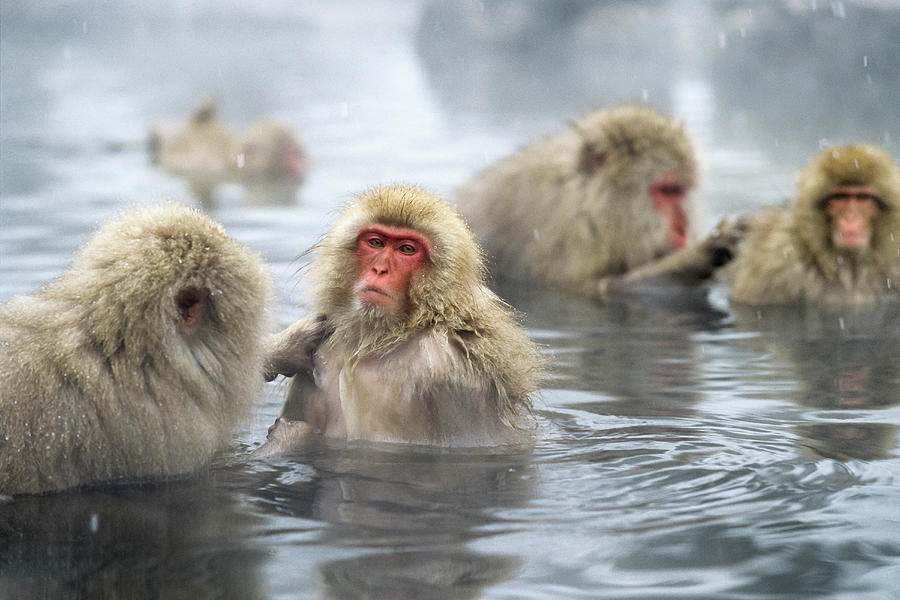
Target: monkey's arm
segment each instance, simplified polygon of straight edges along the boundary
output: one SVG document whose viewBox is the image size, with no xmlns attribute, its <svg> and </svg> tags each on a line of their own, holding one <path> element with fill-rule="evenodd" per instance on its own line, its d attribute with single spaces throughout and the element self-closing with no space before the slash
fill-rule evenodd
<svg viewBox="0 0 900 600">
<path fill-rule="evenodd" d="M 271 381 L 280 374 L 287 377 L 291 377 L 302 372 L 311 372 L 313 355 L 320 344 L 330 333 L 325 315 L 318 315 L 304 318 L 297 321 L 280 333 L 272 335 L 266 340 L 264 370 L 264 377 L 266 381 Z"/>
<path fill-rule="evenodd" d="M 673 284 L 687 286 L 694 286 L 710 278 L 716 270 L 731 261 L 749 226 L 750 218 L 742 217 L 736 220 L 723 219 L 705 239 L 697 243 L 667 255 L 654 262 L 643 265 L 622 275 L 605 277 L 591 284 L 593 294 L 605 298 L 620 294 L 638 291 L 642 287 L 664 284 Z"/>
</svg>

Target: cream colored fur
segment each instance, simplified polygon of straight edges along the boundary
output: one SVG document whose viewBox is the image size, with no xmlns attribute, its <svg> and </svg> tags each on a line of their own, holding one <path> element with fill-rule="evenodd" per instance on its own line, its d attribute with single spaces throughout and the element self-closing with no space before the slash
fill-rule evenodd
<svg viewBox="0 0 900 600">
<path fill-rule="evenodd" d="M 0 308 L 0 492 L 8 494 L 43 492 L 97 482 L 175 475 L 194 471 L 225 445 L 260 391 L 261 337 L 267 327 L 271 281 L 259 257 L 227 236 L 223 228 L 196 210 L 170 205 L 135 209 L 107 222 L 77 254 L 71 268 L 34 295 L 14 298 Z M 187 287 L 208 291 L 206 325 L 188 340 L 175 330 L 180 314 L 174 296 Z"/>
</svg>

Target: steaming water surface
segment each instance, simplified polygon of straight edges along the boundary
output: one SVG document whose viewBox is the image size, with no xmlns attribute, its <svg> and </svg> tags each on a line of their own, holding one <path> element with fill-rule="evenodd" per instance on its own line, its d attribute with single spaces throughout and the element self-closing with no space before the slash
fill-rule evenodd
<svg viewBox="0 0 900 600">
<path fill-rule="evenodd" d="M 262 442 L 281 405 L 284 384 L 271 384 L 233 448 L 200 477 L 164 484 L 106 488 L 24 499 L 0 505 L 0 597 L 393 598 L 897 598 L 900 587 L 900 462 L 898 458 L 900 333 L 896 308 L 862 312 L 737 311 L 718 287 L 709 296 L 649 298 L 642 302 L 599 305 L 554 291 L 501 287 L 555 366 L 538 405 L 539 439 L 531 448 L 446 453 L 385 445 L 332 446 L 266 463 L 243 464 L 241 457 Z M 272 3 L 252 14 L 208 4 L 157 3 L 139 10 L 86 1 L 47 8 L 12 2 L 2 8 L 2 152 L 0 190 L 0 300 L 35 290 L 60 272 L 99 222 L 127 205 L 173 200 L 199 206 L 185 183 L 149 163 L 142 139 L 153 124 L 183 117 L 205 94 L 217 97 L 222 119 L 235 127 L 269 115 L 297 129 L 314 161 L 307 184 L 289 201 L 252 197 L 239 186 L 223 186 L 203 208 L 271 263 L 278 283 L 277 319 L 280 326 L 305 313 L 301 255 L 331 223 L 335 209 L 353 193 L 380 182 L 412 181 L 447 196 L 469 176 L 525 141 L 547 134 L 596 105 L 643 100 L 680 116 L 696 135 L 705 161 L 708 221 L 788 198 L 794 172 L 827 141 L 869 140 L 898 155 L 897 11 L 837 2 L 816 10 L 691 3 L 441 3 Z M 771 55 L 774 51 L 794 86 L 787 92 L 770 82 Z M 791 43 L 770 51 L 774 39 Z"/>
</svg>

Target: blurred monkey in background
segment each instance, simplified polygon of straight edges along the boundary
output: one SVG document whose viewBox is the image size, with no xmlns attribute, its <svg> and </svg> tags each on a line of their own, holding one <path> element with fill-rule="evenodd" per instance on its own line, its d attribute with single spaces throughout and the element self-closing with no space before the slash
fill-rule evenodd
<svg viewBox="0 0 900 600">
<path fill-rule="evenodd" d="M 272 120 L 261 120 L 251 124 L 240 132 L 234 133 L 217 119 L 215 102 L 208 100 L 201 104 L 187 121 L 154 128 L 150 133 L 149 148 L 153 161 L 167 171 L 186 179 L 194 193 L 204 204 L 210 202 L 217 185 L 229 182 L 241 184 L 255 196 L 265 196 L 279 190 L 290 199 L 304 180 L 310 164 L 302 145 L 289 128 Z"/>
<path fill-rule="evenodd" d="M 796 304 L 841 306 L 870 304 L 879 301 L 900 299 L 900 168 L 884 150 L 867 144 L 827 148 L 809 163 L 800 174 L 794 198 L 787 206 L 767 209 L 752 218 L 746 241 L 734 262 L 726 270 L 730 284 L 730 298 L 733 303 L 753 305 L 776 304 Z"/>
<path fill-rule="evenodd" d="M 706 240 L 690 246 L 692 222 L 697 212 L 691 193 L 698 180 L 698 169 L 694 145 L 681 125 L 649 107 L 625 106 L 592 112 L 561 133 L 526 146 L 477 175 L 456 193 L 457 204 L 487 251 L 489 265 L 497 278 L 564 287 L 576 292 L 600 297 L 630 287 L 633 282 L 665 279 L 692 286 L 710 277 L 713 271 L 731 258 L 731 249 L 740 237 L 738 231 L 721 226 Z"/>
</svg>

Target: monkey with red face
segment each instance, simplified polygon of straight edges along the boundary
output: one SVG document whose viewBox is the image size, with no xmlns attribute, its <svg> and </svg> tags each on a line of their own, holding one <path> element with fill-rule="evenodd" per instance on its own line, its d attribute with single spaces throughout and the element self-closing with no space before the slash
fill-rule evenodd
<svg viewBox="0 0 900 600">
<path fill-rule="evenodd" d="M 693 221 L 698 211 L 691 193 L 699 177 L 694 145 L 683 128 L 667 116 L 647 107 L 626 106 L 592 112 L 563 132 L 527 146 L 485 170 L 457 192 L 455 199 L 485 248 L 495 277 L 561 287 L 592 296 L 604 296 L 634 288 L 637 283 L 672 281 L 692 285 L 710 278 L 714 270 L 729 260 L 741 231 L 721 224 L 714 235 L 691 246 Z"/>
<path fill-rule="evenodd" d="M 527 437 L 530 404 L 543 368 L 539 351 L 516 324 L 511 310 L 484 285 L 480 250 L 460 217 L 440 199 L 418 188 L 399 185 L 370 189 L 345 208 L 337 222 L 314 249 L 317 254 L 310 267 L 314 313 L 269 340 L 267 380 L 281 374 L 293 378 L 282 413 L 256 457 L 272 454 L 324 437 L 446 446 L 473 446 L 505 444 Z"/>
<path fill-rule="evenodd" d="M 727 272 L 730 283 L 730 300 L 737 304 L 804 304 L 830 306 L 866 305 L 881 301 L 900 299 L 900 168 L 885 151 L 866 143 L 826 149 L 806 166 L 799 177 L 795 196 L 788 206 L 768 209 L 753 217 L 745 245 Z"/>
</svg>

